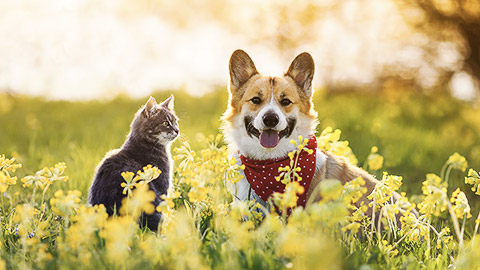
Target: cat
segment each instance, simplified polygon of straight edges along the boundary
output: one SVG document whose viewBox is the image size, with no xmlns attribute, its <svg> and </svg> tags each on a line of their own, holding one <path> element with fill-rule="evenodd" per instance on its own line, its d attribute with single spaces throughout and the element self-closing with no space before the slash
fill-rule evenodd
<svg viewBox="0 0 480 270">
<path fill-rule="evenodd" d="M 131 124 L 131 128 L 126 141 L 120 149 L 110 151 L 98 166 L 90 189 L 88 202 L 92 205 L 103 204 L 106 208 L 109 216 L 117 213 L 121 206 L 122 199 L 127 195 L 122 194 L 123 188 L 121 184 L 124 180 L 120 173 L 127 171 L 135 173 L 150 164 L 160 169 L 161 173 L 158 178 L 149 183 L 149 188 L 155 192 L 155 199 L 153 203 L 156 208 L 162 200 L 160 197 L 167 194 L 168 190 L 171 185 L 171 167 L 170 144 L 179 135 L 178 119 L 174 111 L 174 107 L 173 94 L 159 105 L 154 98 L 150 97 L 146 104 L 137 112 Z M 140 219 L 140 228 L 148 227 L 152 231 L 156 232 L 161 218 L 161 213 L 155 211 L 153 214 L 149 215 L 143 213 Z"/>
</svg>

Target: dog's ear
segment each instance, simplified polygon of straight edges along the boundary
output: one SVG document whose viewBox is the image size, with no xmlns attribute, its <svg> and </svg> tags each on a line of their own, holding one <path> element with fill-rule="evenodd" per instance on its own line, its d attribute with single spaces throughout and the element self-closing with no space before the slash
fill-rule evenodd
<svg viewBox="0 0 480 270">
<path fill-rule="evenodd" d="M 230 91 L 234 92 L 234 91 L 238 89 L 250 79 L 254 75 L 258 73 L 254 64 L 252 60 L 246 52 L 242 50 L 235 50 L 232 55 L 229 62 L 230 82 Z"/>
<path fill-rule="evenodd" d="M 296 57 L 292 62 L 288 70 L 285 75 L 291 77 L 298 86 L 306 95 L 306 96 L 311 97 L 312 93 L 313 93 L 312 88 L 312 83 L 314 72 L 315 67 L 314 66 L 314 62 L 312 57 L 309 53 L 303 52 Z"/>
</svg>

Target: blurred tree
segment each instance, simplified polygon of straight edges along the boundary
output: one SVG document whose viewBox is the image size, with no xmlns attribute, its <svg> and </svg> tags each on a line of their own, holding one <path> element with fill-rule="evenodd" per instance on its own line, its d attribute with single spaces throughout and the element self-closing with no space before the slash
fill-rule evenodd
<svg viewBox="0 0 480 270">
<path fill-rule="evenodd" d="M 461 70 L 466 72 L 472 76 L 477 82 L 480 80 L 480 0 L 396 0 L 396 1 L 406 20 L 418 30 L 426 34 L 433 41 L 441 42 L 445 41 L 454 43 L 456 48 L 463 55 L 463 62 L 457 71 Z M 444 70 L 442 78 L 438 83 L 442 84 L 449 81 L 456 71 L 454 70 Z"/>
</svg>

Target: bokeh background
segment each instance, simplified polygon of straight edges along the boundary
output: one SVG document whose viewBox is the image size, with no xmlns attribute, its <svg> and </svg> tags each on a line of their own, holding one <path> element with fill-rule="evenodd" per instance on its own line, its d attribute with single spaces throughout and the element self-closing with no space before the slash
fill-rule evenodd
<svg viewBox="0 0 480 270">
<path fill-rule="evenodd" d="M 304 51 L 311 53 L 316 63 L 314 102 L 319 113 L 319 131 L 328 126 L 342 130 L 342 139 L 347 139 L 362 165 L 374 145 L 385 158 L 384 171 L 405 176 L 405 184 L 401 189 L 418 195 L 426 173 L 438 173 L 450 154 L 458 152 L 466 157 L 471 168 L 480 169 L 480 114 L 478 110 L 480 69 L 480 2 L 476 0 L 345 0 L 290 1 L 180 0 L 175 1 L 121 0 L 2 0 L 0 6 L 0 153 L 15 157 L 24 164 L 23 173 L 32 173 L 44 166 L 50 166 L 59 161 L 65 161 L 72 180 L 64 184 L 82 191 L 85 196 L 96 166 L 107 150 L 121 146 L 135 112 L 151 94 L 161 100 L 174 93 L 183 136 L 197 149 L 203 147 L 203 135 L 218 134 L 220 123 L 219 116 L 226 109 L 229 55 L 240 47 L 249 53 L 261 73 L 281 76 L 295 56 Z M 455 186 L 462 186 L 464 174 L 455 172 L 452 178 Z M 474 201 L 472 192 L 466 195 Z"/>
</svg>

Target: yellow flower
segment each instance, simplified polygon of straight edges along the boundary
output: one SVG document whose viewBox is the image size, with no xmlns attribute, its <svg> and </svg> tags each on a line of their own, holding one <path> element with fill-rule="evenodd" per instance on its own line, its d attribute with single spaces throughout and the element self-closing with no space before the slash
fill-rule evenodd
<svg viewBox="0 0 480 270">
<path fill-rule="evenodd" d="M 54 193 L 54 198 L 50 198 L 50 204 L 54 213 L 61 216 L 68 216 L 73 215 L 80 206 L 80 202 L 81 192 L 77 190 L 68 190 L 66 196 L 62 190 L 59 190 Z"/>
<path fill-rule="evenodd" d="M 327 179 L 320 182 L 320 188 L 319 186 L 321 197 L 322 197 L 322 201 L 332 201 L 337 199 L 341 196 L 343 191 L 343 187 L 340 181 L 337 180 Z"/>
<path fill-rule="evenodd" d="M 273 200 L 277 206 L 281 209 L 289 208 L 293 208 L 297 206 L 297 194 L 299 195 L 304 193 L 305 191 L 304 187 L 300 185 L 297 181 L 293 181 L 286 184 L 284 193 L 277 193 L 277 192 L 273 194 Z"/>
<path fill-rule="evenodd" d="M 21 164 L 15 164 L 15 158 L 7 159 L 6 160 L 5 155 L 0 155 L 0 193 L 3 193 L 7 191 L 7 190 L 10 185 L 15 185 L 17 180 L 17 177 L 13 177 L 9 174 L 16 171 L 16 169 L 21 167 Z"/>
<path fill-rule="evenodd" d="M 367 165 L 370 169 L 375 171 L 380 169 L 383 167 L 384 157 L 377 153 L 378 152 L 378 148 L 375 146 L 373 146 L 369 155 L 367 158 Z"/>
<path fill-rule="evenodd" d="M 396 249 L 394 249 L 392 245 L 388 244 L 388 241 L 384 240 L 382 240 L 381 243 L 381 245 L 379 245 L 380 249 L 381 250 L 388 256 L 394 256 L 398 255 L 399 251 Z"/>
<path fill-rule="evenodd" d="M 29 187 L 33 185 L 42 189 L 48 184 L 49 184 L 49 180 L 46 176 L 48 169 L 49 168 L 45 168 L 43 169 L 38 171 L 32 176 L 27 176 L 21 179 L 22 183 L 23 181 L 23 187 Z"/>
<path fill-rule="evenodd" d="M 397 190 L 402 184 L 402 176 L 389 175 L 386 173 L 384 173 L 382 180 L 376 184 L 374 189 L 371 194 L 366 198 L 372 200 L 371 205 L 376 204 L 383 206 L 391 197 L 393 192 Z"/>
<path fill-rule="evenodd" d="M 441 244 L 447 245 L 447 246 L 452 242 L 453 238 L 453 237 L 450 233 L 450 228 L 446 227 L 444 227 L 439 233 L 439 235 L 437 239 L 436 246 L 437 249 L 440 249 L 444 246 Z"/>
<path fill-rule="evenodd" d="M 130 217 L 124 216 L 126 217 L 118 217 L 109 219 L 105 225 L 105 227 L 100 231 L 99 236 L 105 239 L 106 244 L 105 245 L 106 249 L 107 257 L 111 262 L 118 265 L 122 265 L 125 259 L 129 257 L 129 253 L 132 243 L 132 238 L 137 228 L 137 224 Z"/>
<path fill-rule="evenodd" d="M 44 168 L 44 176 L 49 179 L 49 184 L 51 184 L 56 181 L 61 181 L 65 182 L 68 180 L 68 176 L 63 176 L 63 172 L 64 173 L 66 168 L 66 164 L 63 162 L 59 162 L 54 167 L 47 169 L 49 168 Z"/>
<path fill-rule="evenodd" d="M 424 195 L 426 195 L 422 202 L 418 204 L 418 208 L 420 209 L 420 213 L 424 214 L 428 217 L 433 216 L 439 216 L 441 212 L 445 211 L 447 208 L 448 199 L 446 194 L 447 190 L 447 184 L 443 182 L 441 178 L 434 174 L 427 174 L 426 179 L 422 184 L 422 191 Z"/>
<path fill-rule="evenodd" d="M 6 191 L 10 185 L 15 185 L 16 183 L 17 177 L 13 177 L 9 176 L 6 172 L 2 171 L 0 171 L 0 193 L 6 192 Z"/>
<path fill-rule="evenodd" d="M 127 196 L 132 196 L 132 191 L 135 187 L 137 183 L 138 177 L 135 177 L 135 174 L 132 172 L 127 172 L 122 172 L 121 174 L 122 178 L 126 181 L 121 183 L 121 187 L 123 187 L 123 194 L 127 194 Z"/>
<path fill-rule="evenodd" d="M 448 164 L 451 164 L 454 169 L 458 169 L 462 171 L 463 172 L 467 169 L 468 165 L 468 162 L 467 162 L 465 157 L 462 156 L 458 153 L 456 152 L 452 155 L 451 155 L 447 161 Z"/>
<path fill-rule="evenodd" d="M 356 178 L 348 182 L 344 185 L 343 192 L 342 196 L 345 203 L 347 204 L 351 204 L 355 203 L 367 192 L 367 188 L 365 186 L 365 182 L 363 178 L 359 176 L 359 177 Z"/>
<path fill-rule="evenodd" d="M 465 179 L 465 183 L 473 185 L 474 186 L 470 189 L 476 193 L 474 194 L 480 195 L 480 177 L 479 173 L 471 168 L 470 168 L 468 172 L 467 178 L 466 176 Z"/>
<path fill-rule="evenodd" d="M 359 230 L 361 226 L 361 224 L 357 222 L 349 222 L 348 224 L 342 227 L 342 231 L 347 232 L 345 231 L 350 231 L 355 234 L 358 233 Z"/>
<path fill-rule="evenodd" d="M 430 229 L 425 221 L 426 217 L 425 215 L 418 217 L 413 213 L 409 209 L 400 217 L 401 225 L 402 223 L 401 230 L 402 234 L 406 236 L 409 241 L 417 241 L 423 236 L 427 240 L 429 239 L 429 235 Z"/>
<path fill-rule="evenodd" d="M 12 220 L 13 222 L 18 223 L 18 235 L 21 237 L 27 237 L 35 228 L 35 216 L 40 212 L 30 204 L 20 204 L 15 207 L 15 211 Z"/>
<path fill-rule="evenodd" d="M 155 208 L 152 202 L 153 202 L 155 198 L 155 193 L 149 189 L 148 185 L 142 185 L 134 189 L 131 197 L 125 197 L 122 201 L 122 205 L 120 209 L 120 214 L 125 215 L 132 216 L 133 219 L 136 220 L 139 218 L 142 212 L 147 214 L 151 214 L 155 212 Z"/>
<path fill-rule="evenodd" d="M 22 166 L 22 164 L 15 164 L 15 159 L 13 156 L 11 159 L 7 159 L 3 153 L 1 156 L 0 154 L 0 171 L 2 171 L 8 174 L 8 172 L 15 172 L 17 168 L 21 168 Z"/>
<path fill-rule="evenodd" d="M 453 209 L 457 218 L 464 218 L 465 216 L 468 218 L 472 217 L 471 213 L 470 212 L 470 207 L 468 203 L 468 200 L 464 192 L 460 191 L 458 187 L 453 193 L 451 198 L 450 201 L 454 204 Z"/>
<path fill-rule="evenodd" d="M 142 180 L 148 183 L 158 178 L 161 173 L 161 170 L 156 167 L 151 166 L 150 164 L 144 167 L 143 168 L 143 173 L 142 171 L 138 171 L 137 173 L 139 181 L 140 180 Z"/>
<path fill-rule="evenodd" d="M 190 202 L 199 202 L 205 200 L 207 197 L 208 189 L 204 187 L 196 186 L 195 186 L 189 191 L 188 196 Z"/>
<path fill-rule="evenodd" d="M 338 155 L 345 157 L 350 163 L 356 165 L 358 161 L 349 145 L 348 141 L 339 141 L 341 132 L 339 129 L 334 130 L 330 127 L 326 127 L 317 138 L 317 147 L 322 150 L 331 152 Z"/>
</svg>

